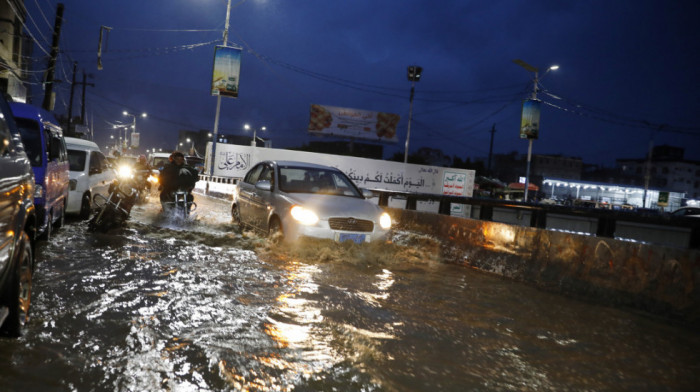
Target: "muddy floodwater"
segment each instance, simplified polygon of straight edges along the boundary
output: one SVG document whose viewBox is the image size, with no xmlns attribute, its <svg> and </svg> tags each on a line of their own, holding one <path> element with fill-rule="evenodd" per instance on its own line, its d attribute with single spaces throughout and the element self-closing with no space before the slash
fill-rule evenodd
<svg viewBox="0 0 700 392">
<path fill-rule="evenodd" d="M 34 276 L 31 320 L 24 336 L 18 339 L 0 339 L 0 391 L 563 391 L 697 391 L 700 386 L 700 334 L 693 330 L 622 309 L 604 307 L 542 291 L 503 278 L 447 263 L 436 256 L 437 239 L 396 231 L 391 244 L 359 246 L 321 241 L 304 241 L 289 247 L 275 247 L 254 233 L 237 231 L 229 222 L 228 203 L 197 195 L 198 211 L 193 223 L 181 224 L 163 219 L 155 203 L 135 207 L 127 228 L 108 234 L 87 233 L 85 222 L 68 221 L 50 243 L 41 243 L 37 252 L 39 263 Z"/>
</svg>

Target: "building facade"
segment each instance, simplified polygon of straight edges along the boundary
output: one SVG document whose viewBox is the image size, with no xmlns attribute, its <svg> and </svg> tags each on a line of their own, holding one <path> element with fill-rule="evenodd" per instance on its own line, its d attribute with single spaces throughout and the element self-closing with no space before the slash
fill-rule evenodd
<svg viewBox="0 0 700 392">
<path fill-rule="evenodd" d="M 635 178 L 635 182 L 641 185 L 648 184 L 648 186 L 686 194 L 685 199 L 700 199 L 700 162 L 687 160 L 684 159 L 684 148 L 665 145 L 653 147 L 651 159 L 617 159 L 617 166 L 621 174 L 630 177 Z M 645 180 L 648 175 L 648 182 Z"/>
<path fill-rule="evenodd" d="M 31 41 L 23 35 L 23 24 L 26 18 L 26 10 L 23 0 L 0 0 L 0 91 L 15 102 L 27 102 L 27 90 L 25 84 L 29 61 L 25 61 L 31 54 Z"/>
</svg>

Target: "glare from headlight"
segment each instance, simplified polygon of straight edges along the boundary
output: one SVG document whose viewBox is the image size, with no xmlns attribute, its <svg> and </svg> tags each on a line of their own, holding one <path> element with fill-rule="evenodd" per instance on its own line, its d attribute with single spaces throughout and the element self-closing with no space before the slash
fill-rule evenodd
<svg viewBox="0 0 700 392">
<path fill-rule="evenodd" d="M 295 204 L 290 211 L 293 218 L 299 222 L 305 225 L 315 225 L 319 220 L 318 216 L 312 211 L 306 208 L 296 205 Z"/>
<path fill-rule="evenodd" d="M 379 221 L 381 227 L 386 230 L 391 228 L 391 224 L 392 224 L 390 215 L 385 212 L 381 214 Z"/>
<path fill-rule="evenodd" d="M 157 184 L 158 182 L 159 181 L 157 176 L 151 175 L 150 175 L 147 180 L 149 182 L 154 183 L 152 184 Z"/>
<path fill-rule="evenodd" d="M 118 168 L 118 171 L 117 175 L 122 178 L 131 178 L 133 175 L 133 170 L 131 166 L 125 165 L 123 165 Z"/>
</svg>

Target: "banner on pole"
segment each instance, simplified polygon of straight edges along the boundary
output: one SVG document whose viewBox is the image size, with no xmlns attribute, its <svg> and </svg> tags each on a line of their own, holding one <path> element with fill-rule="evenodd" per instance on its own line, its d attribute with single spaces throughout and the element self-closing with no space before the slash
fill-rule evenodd
<svg viewBox="0 0 700 392">
<path fill-rule="evenodd" d="M 140 141 L 140 133 L 136 132 L 132 132 L 131 135 L 131 146 L 137 148 L 139 147 Z"/>
<path fill-rule="evenodd" d="M 239 48 L 224 46 L 215 46 L 214 63 L 211 87 L 211 94 L 214 96 L 238 97 L 238 91 L 240 71 L 241 49 Z"/>
<path fill-rule="evenodd" d="M 520 133 L 520 138 L 525 139 L 538 139 L 540 116 L 540 100 L 528 99 L 523 101 L 522 109 Z"/>
</svg>

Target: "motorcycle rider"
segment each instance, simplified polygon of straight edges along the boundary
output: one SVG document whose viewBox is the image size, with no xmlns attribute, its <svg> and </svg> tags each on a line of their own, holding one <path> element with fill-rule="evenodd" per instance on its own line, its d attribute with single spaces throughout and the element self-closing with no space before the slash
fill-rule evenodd
<svg viewBox="0 0 700 392">
<path fill-rule="evenodd" d="M 150 193 L 151 185 L 148 181 L 148 177 L 150 176 L 151 172 L 151 167 L 147 162 L 146 155 L 140 155 L 137 161 L 133 167 L 134 173 L 138 181 L 138 186 L 140 190 L 145 190 Z"/>
<path fill-rule="evenodd" d="M 173 202 L 174 198 L 173 193 L 181 189 L 188 191 L 187 202 L 194 201 L 191 192 L 199 178 L 198 171 L 194 168 L 185 164 L 184 154 L 176 150 L 169 156 L 169 163 L 164 166 L 160 171 L 159 181 L 160 185 L 159 190 L 161 190 L 160 199 L 164 210 L 166 210 L 164 203 Z"/>
<path fill-rule="evenodd" d="M 150 165 L 147 162 L 146 156 L 141 154 L 138 158 L 137 162 L 135 163 L 134 168 L 136 170 L 145 170 L 150 171 L 151 169 Z"/>
</svg>

